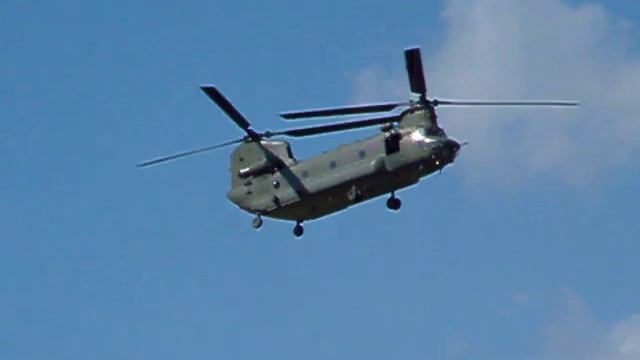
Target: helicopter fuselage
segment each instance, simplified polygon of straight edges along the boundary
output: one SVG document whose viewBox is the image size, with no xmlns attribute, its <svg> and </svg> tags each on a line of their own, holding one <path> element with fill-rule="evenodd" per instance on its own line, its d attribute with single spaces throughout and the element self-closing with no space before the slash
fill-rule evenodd
<svg viewBox="0 0 640 360">
<path fill-rule="evenodd" d="M 303 161 L 297 161 L 293 158 L 288 142 L 262 140 L 241 145 L 232 155 L 233 187 L 227 195 L 232 202 L 248 212 L 269 217 L 300 222 L 325 216 L 362 202 L 415 184 L 423 177 L 440 170 L 454 161 L 460 146 L 456 141 L 443 135 L 428 135 L 424 127 L 409 126 L 389 128 L 377 135 L 333 150 Z M 253 155 L 253 162 L 245 163 Z M 238 164 L 241 160 L 246 164 Z"/>
<path fill-rule="evenodd" d="M 422 178 L 442 169 L 453 162 L 458 154 L 461 144 L 449 137 L 438 124 L 436 108 L 442 106 L 576 106 L 578 102 L 558 101 L 507 101 L 445 100 L 428 97 L 420 47 L 411 47 L 404 50 L 405 63 L 411 92 L 409 100 L 289 111 L 279 114 L 283 119 L 290 120 L 370 114 L 378 114 L 362 118 L 350 119 L 332 123 L 273 131 L 260 131 L 253 128 L 251 123 L 213 84 L 201 85 L 201 89 L 246 135 L 241 138 L 142 162 L 137 166 L 144 167 L 240 143 L 232 153 L 231 166 L 232 187 L 226 196 L 235 204 L 245 211 L 255 214 L 252 225 L 256 229 L 261 228 L 264 216 L 297 222 L 292 232 L 297 238 L 304 234 L 302 222 L 331 214 L 367 200 L 390 193 L 386 206 L 391 210 L 400 210 L 401 200 L 395 196 L 395 191 L 415 184 Z M 271 139 L 282 136 L 300 138 L 364 128 L 382 125 L 380 134 L 324 153 L 303 161 L 294 159 L 289 142 Z"/>
</svg>

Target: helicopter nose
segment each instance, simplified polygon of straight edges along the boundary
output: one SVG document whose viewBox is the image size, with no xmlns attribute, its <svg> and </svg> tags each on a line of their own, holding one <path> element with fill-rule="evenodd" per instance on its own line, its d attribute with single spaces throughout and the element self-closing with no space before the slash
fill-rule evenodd
<svg viewBox="0 0 640 360">
<path fill-rule="evenodd" d="M 450 155 L 451 159 L 454 159 L 459 151 L 461 147 L 460 143 L 450 138 L 445 141 L 444 146 L 444 147 L 449 155 Z"/>
</svg>

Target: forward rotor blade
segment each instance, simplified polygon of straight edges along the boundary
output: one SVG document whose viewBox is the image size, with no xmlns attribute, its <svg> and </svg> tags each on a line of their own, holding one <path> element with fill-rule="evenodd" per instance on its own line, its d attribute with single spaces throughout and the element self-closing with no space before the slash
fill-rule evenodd
<svg viewBox="0 0 640 360">
<path fill-rule="evenodd" d="M 208 151 L 227 146 L 234 144 L 243 142 L 245 139 L 238 139 L 230 141 L 224 143 L 205 147 L 184 152 L 180 153 L 159 158 L 152 160 L 137 164 L 137 167 L 144 167 L 179 158 L 196 154 Z"/>
<path fill-rule="evenodd" d="M 252 138 L 256 138 L 258 137 L 255 131 L 251 128 L 251 124 L 215 86 L 211 85 L 202 85 L 201 90 L 207 95 L 239 126 Z"/>
<path fill-rule="evenodd" d="M 427 91 L 426 83 L 423 68 L 421 56 L 421 52 L 419 47 L 405 49 L 405 55 L 406 67 L 409 79 L 410 84 L 411 92 L 421 95 L 421 99 L 424 99 L 426 97 Z"/>
<path fill-rule="evenodd" d="M 401 102 L 386 102 L 384 103 L 377 103 L 337 107 L 302 110 L 291 111 L 280 113 L 280 116 L 285 119 L 295 119 L 317 117 L 337 116 L 379 112 L 383 112 L 390 111 L 401 105 L 406 104 Z"/>
<path fill-rule="evenodd" d="M 578 106 L 580 102 L 562 101 L 475 101 L 453 100 L 442 100 L 434 99 L 430 102 L 435 106 L 443 105 L 450 106 L 554 106 L 558 107 L 563 106 Z"/>
<path fill-rule="evenodd" d="M 273 132 L 267 132 L 265 135 L 269 137 L 277 135 L 285 135 L 295 137 L 299 137 L 310 136 L 334 132 L 385 124 L 398 121 L 402 115 L 396 115 L 391 115 L 380 117 L 332 124 L 310 127 L 292 129 Z"/>
</svg>

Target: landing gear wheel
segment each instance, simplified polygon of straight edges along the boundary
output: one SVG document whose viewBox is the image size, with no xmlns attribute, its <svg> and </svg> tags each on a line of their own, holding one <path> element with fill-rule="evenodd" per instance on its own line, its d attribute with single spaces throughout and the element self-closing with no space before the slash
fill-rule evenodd
<svg viewBox="0 0 640 360">
<path fill-rule="evenodd" d="M 386 205 L 388 209 L 395 211 L 399 210 L 401 207 L 402 203 L 400 199 L 394 196 L 391 196 L 387 201 Z"/>
<path fill-rule="evenodd" d="M 304 229 L 301 223 L 302 222 L 297 222 L 293 230 L 293 233 L 295 237 L 300 238 L 304 233 Z"/>
<path fill-rule="evenodd" d="M 255 230 L 260 229 L 263 224 L 263 221 L 260 215 L 256 215 L 252 222 L 252 226 L 253 226 Z"/>
</svg>

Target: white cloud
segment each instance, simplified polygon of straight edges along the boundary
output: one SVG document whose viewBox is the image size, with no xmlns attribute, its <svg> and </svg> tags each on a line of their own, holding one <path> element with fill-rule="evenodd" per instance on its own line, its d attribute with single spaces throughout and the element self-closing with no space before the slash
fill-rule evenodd
<svg viewBox="0 0 640 360">
<path fill-rule="evenodd" d="M 640 314 L 635 314 L 635 315 L 626 320 L 616 324 L 609 335 L 608 334 L 607 343 L 612 347 L 612 356 L 608 359 L 632 360 L 636 360 L 640 359 Z"/>
<path fill-rule="evenodd" d="M 595 319 L 584 300 L 579 295 L 567 290 L 565 307 L 558 318 L 547 330 L 545 335 L 546 345 L 541 355 L 533 358 L 543 360 L 640 360 L 640 314 L 636 314 L 613 324 L 606 325 Z"/>
<path fill-rule="evenodd" d="M 640 152 L 640 102 L 636 99 L 640 78 L 640 59 L 632 50 L 632 45 L 639 45 L 632 25 L 611 15 L 600 5 L 590 4 L 571 6 L 560 0 L 513 1 L 507 0 L 448 0 L 443 15 L 447 31 L 440 50 L 433 54 L 424 54 L 431 96 L 445 98 L 495 99 L 574 99 L 583 103 L 579 109 L 522 109 L 439 108 L 440 119 L 450 135 L 471 142 L 463 152 L 461 162 L 472 181 L 506 183 L 544 176 L 560 177 L 571 184 L 587 184 L 606 171 L 626 163 Z M 371 66 L 362 72 L 356 82 L 356 100 L 365 101 L 397 98 L 399 91 L 407 94 L 406 74 L 398 72 L 388 73 Z"/>
</svg>

